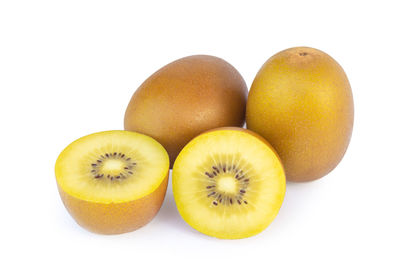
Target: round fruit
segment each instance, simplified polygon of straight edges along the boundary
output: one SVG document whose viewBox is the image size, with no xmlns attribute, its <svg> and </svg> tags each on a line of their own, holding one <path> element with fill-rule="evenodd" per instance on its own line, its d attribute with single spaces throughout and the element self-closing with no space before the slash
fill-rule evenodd
<svg viewBox="0 0 400 270">
<path fill-rule="evenodd" d="M 56 162 L 55 171 L 59 193 L 66 208 L 75 220 L 83 227 L 93 232 L 105 234 L 117 234 L 132 231 L 149 223 L 159 210 L 164 199 L 169 173 L 169 162 L 166 150 L 157 142 L 148 136 L 133 132 L 123 131 L 106 131 L 89 135 L 76 140 L 63 150 Z"/>
<path fill-rule="evenodd" d="M 278 153 L 284 164 L 287 179 L 293 181 L 309 181 L 317 179 L 327 174 L 336 167 L 344 155 L 350 141 L 352 131 L 354 115 L 353 101 L 351 88 L 345 73 L 342 68 L 335 60 L 325 53 L 316 49 L 305 47 L 298 47 L 282 51 L 270 58 L 262 67 L 255 78 L 249 93 L 246 116 L 247 127 L 261 135 L 271 143 Z"/>
<path fill-rule="evenodd" d="M 180 59 L 165 66 L 149 77 L 135 92 L 127 108 L 124 121 L 126 130 L 135 131 L 151 136 L 161 143 L 166 149 L 170 157 L 171 167 L 179 152 L 192 138 L 209 129 L 225 126 L 242 126 L 245 118 L 245 110 L 247 95 L 247 87 L 243 79 L 236 69 L 224 60 L 216 57 L 204 55 L 196 55 Z"/>
<path fill-rule="evenodd" d="M 172 176 L 173 192 L 177 207 L 183 219 L 194 228 L 205 234 L 219 238 L 230 239 L 244 238 L 257 234 L 266 228 L 276 216 L 282 204 L 285 192 L 285 174 L 279 158 L 271 146 L 260 136 L 250 131 L 239 128 L 222 128 L 209 131 L 198 136 L 187 144 L 178 156 L 174 165 Z"/>
</svg>

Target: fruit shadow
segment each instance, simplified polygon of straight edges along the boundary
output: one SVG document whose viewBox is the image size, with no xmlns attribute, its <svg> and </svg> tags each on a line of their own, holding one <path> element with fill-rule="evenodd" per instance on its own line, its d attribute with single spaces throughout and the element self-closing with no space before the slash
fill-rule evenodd
<svg viewBox="0 0 400 270">
<path fill-rule="evenodd" d="M 172 183 L 171 170 L 170 173 L 169 182 L 163 204 L 159 212 L 156 217 L 156 222 L 162 224 L 163 226 L 167 225 L 176 232 L 181 233 L 203 237 L 204 235 L 200 233 L 188 225 L 182 218 L 179 213 L 177 209 L 172 190 Z"/>
<path fill-rule="evenodd" d="M 275 230 L 282 231 L 293 223 L 293 219 L 297 218 L 301 218 L 303 213 L 309 202 L 308 196 L 309 197 L 320 188 L 322 183 L 316 181 L 304 183 L 288 182 L 286 184 L 286 195 L 282 206 L 277 217 L 272 224 L 271 228 L 267 228 L 263 235 L 271 234 Z M 181 217 L 176 207 L 176 204 L 173 196 L 172 187 L 171 174 L 170 177 L 164 202 L 155 220 L 161 226 L 167 226 L 177 233 L 195 237 L 210 241 L 216 241 L 217 239 L 200 233 L 188 225 Z M 252 242 L 256 237 L 241 239 L 241 242 Z"/>
<path fill-rule="evenodd" d="M 323 185 L 325 185 L 325 181 L 298 182 L 294 182 L 286 181 L 286 192 L 284 200 L 282 206 L 276 219 L 273 224 L 283 230 L 287 228 L 292 226 L 296 219 L 302 219 L 307 212 L 310 206 L 314 204 L 313 197 L 317 194 L 319 189 L 323 188 Z"/>
<path fill-rule="evenodd" d="M 176 220 L 181 218 L 177 209 L 176 206 L 172 191 L 172 185 L 171 180 L 170 178 L 168 185 L 166 193 L 163 204 L 157 216 L 161 223 L 162 222 L 171 223 L 175 223 Z"/>
<path fill-rule="evenodd" d="M 165 223 L 172 227 L 186 227 L 185 223 L 181 217 L 177 209 L 172 190 L 172 185 L 171 170 L 170 173 L 169 180 L 166 193 L 163 204 L 157 216 L 157 221 L 161 223 Z"/>
</svg>

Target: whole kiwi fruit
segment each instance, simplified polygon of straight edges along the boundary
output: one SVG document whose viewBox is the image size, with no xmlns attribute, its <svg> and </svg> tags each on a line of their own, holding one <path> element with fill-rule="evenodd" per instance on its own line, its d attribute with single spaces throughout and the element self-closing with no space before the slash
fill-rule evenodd
<svg viewBox="0 0 400 270">
<path fill-rule="evenodd" d="M 249 93 L 246 116 L 247 127 L 263 136 L 275 148 L 283 162 L 288 180 L 295 181 L 309 181 L 321 178 L 335 168 L 344 155 L 349 144 L 352 132 L 354 113 L 352 91 L 347 77 L 341 66 L 329 55 L 317 49 L 306 47 L 295 47 L 280 52 L 271 57 L 260 69 L 254 80 Z"/>
<path fill-rule="evenodd" d="M 153 137 L 165 147 L 169 155 L 171 167 L 180 151 L 192 138 L 209 129 L 226 126 L 235 126 L 240 127 L 244 124 L 245 116 L 245 109 L 248 91 L 245 81 L 236 69 L 223 59 L 207 55 L 195 55 L 179 59 L 161 68 L 147 79 L 143 83 L 134 93 L 126 110 L 124 121 L 124 126 L 126 130 L 139 132 Z"/>
</svg>

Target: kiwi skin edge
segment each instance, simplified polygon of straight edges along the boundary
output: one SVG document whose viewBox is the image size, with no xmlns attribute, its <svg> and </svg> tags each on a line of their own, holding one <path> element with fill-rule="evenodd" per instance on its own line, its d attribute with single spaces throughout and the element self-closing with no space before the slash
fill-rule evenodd
<svg viewBox="0 0 400 270">
<path fill-rule="evenodd" d="M 226 130 L 241 131 L 249 134 L 255 137 L 270 147 L 277 157 L 283 169 L 284 169 L 283 163 L 277 152 L 271 144 L 263 137 L 257 133 L 248 129 L 237 127 L 227 126 L 229 127 L 221 127 L 209 130 L 206 131 L 200 134 L 206 134 L 206 133 L 215 131 L 220 130 Z"/>
<path fill-rule="evenodd" d="M 155 216 L 158 212 L 164 200 L 165 195 L 168 183 L 169 173 L 169 169 L 161 184 L 151 193 L 139 199 L 120 203 L 103 203 L 91 202 L 77 198 L 68 194 L 57 185 L 63 203 L 67 210 L 79 225 L 92 232 L 100 234 L 119 234 L 133 231 L 149 223 Z"/>
</svg>

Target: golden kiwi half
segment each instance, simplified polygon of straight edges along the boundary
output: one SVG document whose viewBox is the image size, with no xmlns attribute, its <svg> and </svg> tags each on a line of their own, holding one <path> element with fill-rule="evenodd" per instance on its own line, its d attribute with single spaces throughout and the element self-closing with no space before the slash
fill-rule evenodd
<svg viewBox="0 0 400 270">
<path fill-rule="evenodd" d="M 253 132 L 239 128 L 222 128 L 209 131 L 198 136 L 188 143 L 178 156 L 175 162 L 172 176 L 173 192 L 178 210 L 184 220 L 195 229 L 205 234 L 219 238 L 228 239 L 244 238 L 257 234 L 263 230 L 271 223 L 278 213 L 283 201 L 285 192 L 285 174 L 280 160 L 273 148 L 261 137 Z"/>
<path fill-rule="evenodd" d="M 64 149 L 56 161 L 55 170 L 58 188 L 62 201 L 73 218 L 83 227 L 93 232 L 104 234 L 115 234 L 127 232 L 137 229 L 151 221 L 160 208 L 164 198 L 168 181 L 169 167 L 169 159 L 166 150 L 156 141 L 148 136 L 134 132 L 124 131 L 106 131 L 89 135 L 76 140 Z"/>
</svg>

